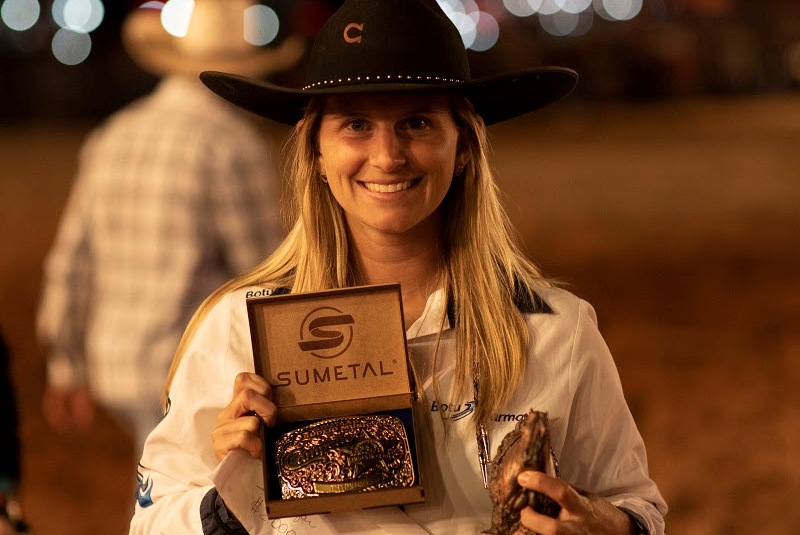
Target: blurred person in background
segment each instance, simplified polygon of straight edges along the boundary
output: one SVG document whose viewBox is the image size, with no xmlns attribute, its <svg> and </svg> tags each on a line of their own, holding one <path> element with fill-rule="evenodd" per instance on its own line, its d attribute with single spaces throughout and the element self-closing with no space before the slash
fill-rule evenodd
<svg viewBox="0 0 800 535">
<path fill-rule="evenodd" d="M 1 330 L 0 332 L 0 535 L 14 535 L 20 533 L 27 533 L 27 527 L 23 519 L 20 506 L 16 498 L 17 491 L 20 479 L 20 447 L 16 398 L 10 372 L 10 351 Z"/>
<path fill-rule="evenodd" d="M 201 70 L 221 70 L 259 77 L 291 67 L 303 54 L 303 45 L 289 37 L 279 46 L 261 49 L 244 41 L 244 12 L 253 2 L 242 0 L 196 0 L 185 38 L 172 37 L 163 28 L 160 9 L 143 6 L 130 12 L 123 26 L 123 42 L 130 56 L 146 70 L 163 77 L 153 92 L 113 114 L 90 134 L 81 150 L 78 173 L 45 265 L 42 293 L 37 320 L 38 337 L 48 353 L 43 411 L 48 422 L 59 431 L 87 428 L 93 421 L 96 405 L 104 406 L 132 433 L 137 457 L 144 439 L 160 418 L 159 397 L 180 336 L 195 306 L 216 286 L 257 263 L 276 246 L 282 234 L 276 212 L 281 187 L 270 161 L 271 146 L 245 113 L 208 91 L 197 78 Z"/>
</svg>

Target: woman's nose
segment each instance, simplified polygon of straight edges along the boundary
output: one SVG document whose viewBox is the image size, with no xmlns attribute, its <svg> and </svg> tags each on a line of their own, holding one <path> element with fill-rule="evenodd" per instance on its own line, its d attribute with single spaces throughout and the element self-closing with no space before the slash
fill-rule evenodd
<svg viewBox="0 0 800 535">
<path fill-rule="evenodd" d="M 374 166 L 386 172 L 391 172 L 395 170 L 406 162 L 404 141 L 393 128 L 378 128 L 373 138 L 371 161 Z"/>
</svg>

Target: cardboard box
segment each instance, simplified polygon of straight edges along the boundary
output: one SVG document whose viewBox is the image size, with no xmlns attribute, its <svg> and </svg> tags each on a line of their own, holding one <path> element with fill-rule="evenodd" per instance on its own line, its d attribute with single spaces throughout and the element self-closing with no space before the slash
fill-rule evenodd
<svg viewBox="0 0 800 535">
<path fill-rule="evenodd" d="M 424 493 L 418 461 L 417 440 L 414 423 L 414 401 L 412 377 L 409 366 L 399 283 L 247 299 L 256 372 L 270 383 L 278 410 L 278 423 L 272 428 L 263 428 L 264 452 L 263 458 L 266 510 L 270 518 L 355 510 L 367 508 L 424 502 Z M 375 480 L 375 474 L 356 483 L 315 485 L 315 496 L 283 497 L 275 446 L 284 436 L 283 443 L 296 429 L 304 428 L 304 436 L 320 425 L 316 421 L 339 417 L 345 430 L 349 422 L 392 422 L 406 431 L 414 479 L 394 488 L 376 488 L 372 485 L 369 490 L 346 490 L 362 487 Z M 360 452 L 356 462 L 369 464 L 382 447 L 366 440 L 359 443 Z M 300 451 L 305 447 L 302 442 L 295 446 L 295 457 L 312 457 L 328 446 L 310 446 L 307 456 Z M 323 439 L 335 433 L 335 427 L 324 428 Z M 391 451 L 400 451 L 396 440 Z M 345 457 L 352 452 L 343 447 Z M 373 447 L 369 455 L 363 453 Z"/>
</svg>

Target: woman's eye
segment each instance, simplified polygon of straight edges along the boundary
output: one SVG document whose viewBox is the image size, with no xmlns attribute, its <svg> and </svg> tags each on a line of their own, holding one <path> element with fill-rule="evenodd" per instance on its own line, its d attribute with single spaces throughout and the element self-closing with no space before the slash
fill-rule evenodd
<svg viewBox="0 0 800 535">
<path fill-rule="evenodd" d="M 414 130 L 423 128 L 429 125 L 428 124 L 427 120 L 421 117 L 412 117 L 407 120 L 406 123 L 407 128 Z"/>
<path fill-rule="evenodd" d="M 350 120 L 347 124 L 347 128 L 354 131 L 362 131 L 366 129 L 366 124 L 364 121 L 360 120 Z"/>
</svg>

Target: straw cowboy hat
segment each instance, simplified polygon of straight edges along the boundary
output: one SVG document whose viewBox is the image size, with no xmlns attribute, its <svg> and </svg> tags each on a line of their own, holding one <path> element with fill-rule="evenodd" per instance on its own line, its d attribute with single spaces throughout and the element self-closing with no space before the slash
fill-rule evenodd
<svg viewBox="0 0 800 535">
<path fill-rule="evenodd" d="M 295 124 L 302 116 L 305 105 L 312 96 L 351 93 L 421 92 L 459 94 L 466 96 L 488 125 L 512 118 L 545 106 L 569 94 L 577 83 L 577 75 L 573 70 L 562 67 L 538 67 L 472 80 L 465 48 L 457 29 L 434 0 L 348 0 L 323 26 L 312 47 L 304 88 L 288 88 L 224 72 L 203 72 L 200 79 L 215 93 L 245 109 L 284 124 Z"/>
<path fill-rule="evenodd" d="M 301 58 L 305 50 L 302 38 L 292 36 L 285 38 L 277 47 L 261 48 L 246 42 L 244 38 L 244 11 L 256 3 L 248 0 L 195 0 L 185 37 L 176 37 L 166 32 L 161 22 L 161 11 L 143 6 L 134 10 L 127 16 L 122 29 L 122 42 L 129 55 L 144 69 L 158 76 L 172 74 L 196 76 L 203 70 L 218 70 L 250 77 L 258 77 L 290 68 Z"/>
</svg>

